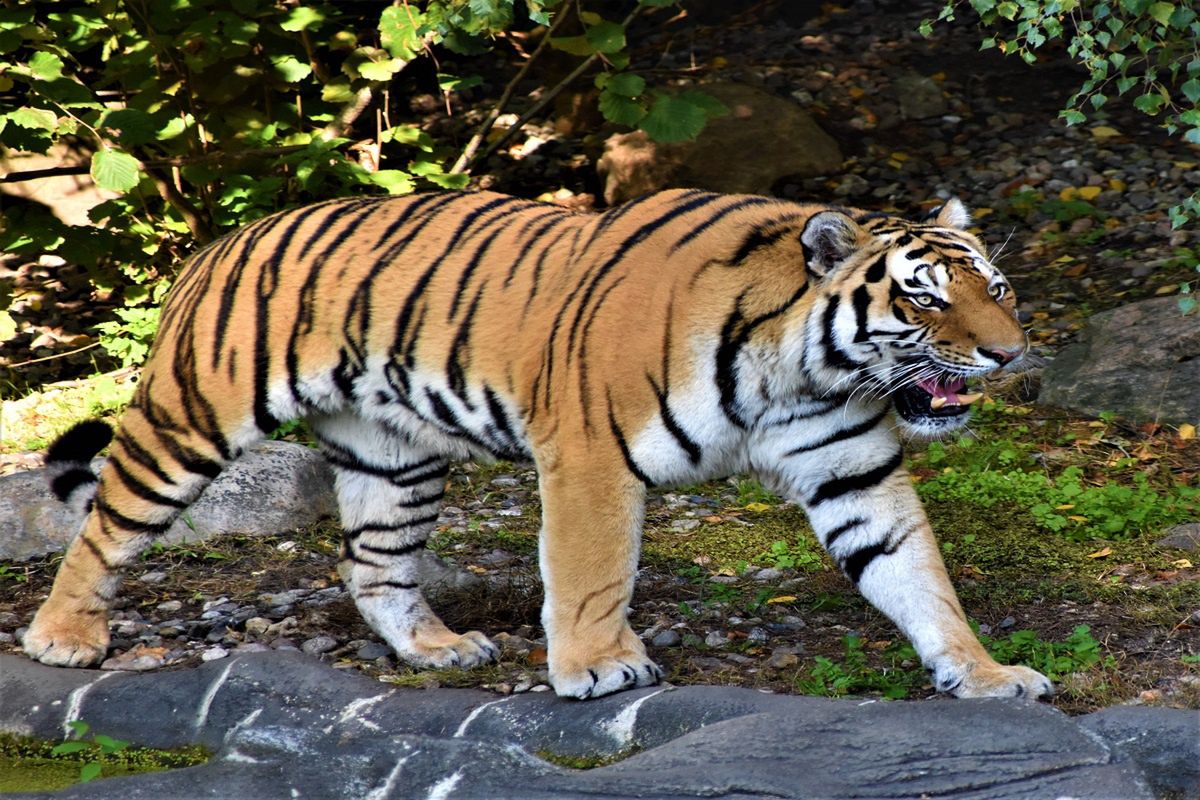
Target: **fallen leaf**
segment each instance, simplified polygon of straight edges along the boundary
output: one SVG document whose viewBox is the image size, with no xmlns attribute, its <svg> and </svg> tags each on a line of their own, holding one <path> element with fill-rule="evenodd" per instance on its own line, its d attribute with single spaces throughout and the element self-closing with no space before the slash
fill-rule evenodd
<svg viewBox="0 0 1200 800">
<path fill-rule="evenodd" d="M 722 517 L 718 515 L 712 515 L 703 517 L 703 521 L 711 523 L 719 523 L 724 521 Z"/>
<path fill-rule="evenodd" d="M 1069 515 L 1067 519 L 1078 522 L 1087 522 L 1088 520 L 1087 516 L 1077 515 Z"/>
<path fill-rule="evenodd" d="M 1063 276 L 1072 278 L 1076 277 L 1080 277 L 1083 273 L 1087 271 L 1088 266 L 1086 262 L 1082 262 L 1080 263 L 1068 268 L 1063 271 Z"/>
<path fill-rule="evenodd" d="M 1055 510 L 1068 510 L 1074 508 L 1076 504 L 1070 503 L 1066 504 L 1063 504 L 1055 507 Z"/>
<path fill-rule="evenodd" d="M 547 663 L 547 650 L 543 647 L 535 647 L 528 653 L 527 660 L 530 665 L 539 665 Z"/>
<path fill-rule="evenodd" d="M 1106 139 L 1122 135 L 1117 129 L 1109 126 L 1100 125 L 1090 129 L 1091 134 L 1098 139 Z"/>
<path fill-rule="evenodd" d="M 1094 552 L 1087 555 L 1088 558 L 1096 559 L 1105 557 L 1112 554 L 1112 550 L 1111 547 L 1105 547 L 1100 550 Z"/>
<path fill-rule="evenodd" d="M 759 512 L 764 512 L 770 510 L 771 506 L 765 503 L 759 502 L 753 502 L 744 506 L 743 508 L 750 511 Z"/>
<path fill-rule="evenodd" d="M 1187 559 L 1179 559 L 1172 562 L 1172 566 L 1181 569 L 1188 569 L 1193 568 L 1193 564 Z"/>
<path fill-rule="evenodd" d="M 1155 290 L 1155 295 L 1165 295 L 1175 293 L 1178 289 L 1177 285 L 1169 284 L 1160 287 Z"/>
<path fill-rule="evenodd" d="M 1196 426 L 1190 423 L 1184 423 L 1178 427 L 1178 438 L 1182 440 L 1190 440 L 1196 438 Z"/>
<path fill-rule="evenodd" d="M 1118 192 L 1122 192 L 1126 189 L 1127 185 L 1125 182 L 1119 179 L 1114 178 L 1109 180 L 1108 184 L 1110 189 Z"/>
<path fill-rule="evenodd" d="M 790 595 L 781 595 L 770 598 L 765 602 L 768 604 L 776 604 L 793 602 L 797 599 L 796 596 Z"/>
<path fill-rule="evenodd" d="M 1093 200 L 1101 194 L 1102 190 L 1100 186 L 1085 186 L 1078 189 L 1077 193 L 1079 197 L 1087 201 Z"/>
</svg>

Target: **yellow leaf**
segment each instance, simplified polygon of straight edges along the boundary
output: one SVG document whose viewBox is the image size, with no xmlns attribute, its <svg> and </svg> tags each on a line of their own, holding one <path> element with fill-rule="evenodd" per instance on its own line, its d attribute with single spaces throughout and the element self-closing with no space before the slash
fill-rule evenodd
<svg viewBox="0 0 1200 800">
<path fill-rule="evenodd" d="M 1108 181 L 1109 188 L 1118 192 L 1123 192 L 1126 188 L 1127 184 L 1122 180 L 1114 178 Z"/>
<path fill-rule="evenodd" d="M 891 155 L 891 159 L 901 162 L 907 161 L 910 157 L 907 153 L 901 152 L 893 152 Z"/>
<path fill-rule="evenodd" d="M 764 512 L 770 510 L 771 506 L 765 503 L 759 502 L 753 502 L 744 506 L 744 509 L 755 512 Z"/>
<path fill-rule="evenodd" d="M 1078 188 L 1069 186 L 1062 189 L 1059 193 L 1059 199 L 1062 201 L 1069 201 L 1074 199 L 1077 196 Z"/>
<path fill-rule="evenodd" d="M 1180 439 L 1185 440 L 1195 439 L 1196 435 L 1196 426 L 1190 423 L 1184 423 L 1178 427 L 1178 435 Z"/>
<path fill-rule="evenodd" d="M 1101 187 L 1097 186 L 1087 186 L 1079 188 L 1078 192 L 1078 196 L 1087 201 L 1094 200 L 1102 191 Z"/>
<path fill-rule="evenodd" d="M 947 76 L 945 72 L 940 71 L 931 75 L 930 79 L 936 82 L 942 82 L 946 80 Z"/>
<path fill-rule="evenodd" d="M 848 88 L 847 92 L 851 98 L 858 99 L 862 97 L 866 94 L 865 90 L 860 87 L 856 86 L 852 86 Z"/>
<path fill-rule="evenodd" d="M 1104 139 L 1122 135 L 1118 130 L 1109 126 L 1096 126 L 1090 129 L 1093 136 L 1098 139 Z"/>
<path fill-rule="evenodd" d="M 1068 510 L 1074 508 L 1076 504 L 1061 504 L 1063 505 L 1056 506 L 1054 510 Z"/>
<path fill-rule="evenodd" d="M 716 68 L 722 68 L 728 66 L 729 63 L 727 59 L 721 56 L 717 56 L 710 60 L 711 65 Z"/>
<path fill-rule="evenodd" d="M 1177 285 L 1169 284 L 1159 287 L 1155 292 L 1156 295 L 1165 295 L 1173 293 L 1178 289 Z"/>
<path fill-rule="evenodd" d="M 972 210 L 972 217 L 976 219 L 981 219 L 993 214 L 995 209 L 988 207 L 979 207 Z"/>
<path fill-rule="evenodd" d="M 1077 515 L 1069 515 L 1068 519 L 1078 522 L 1087 522 L 1088 520 L 1087 516 Z"/>
<path fill-rule="evenodd" d="M 1088 554 L 1088 558 L 1096 559 L 1105 557 L 1112 554 L 1113 550 L 1109 547 L 1104 547 L 1104 548 L 1095 552 Z"/>
<path fill-rule="evenodd" d="M 1181 569 L 1189 569 L 1193 567 L 1193 564 L 1187 559 L 1179 559 L 1172 562 L 1172 566 Z"/>
<path fill-rule="evenodd" d="M 769 604 L 776 604 L 794 602 L 797 598 L 791 595 L 781 595 L 770 598 L 766 601 Z"/>
<path fill-rule="evenodd" d="M 1197 165 L 1196 162 L 1184 161 L 1172 161 L 1173 166 L 1186 170 L 1194 169 Z"/>
</svg>

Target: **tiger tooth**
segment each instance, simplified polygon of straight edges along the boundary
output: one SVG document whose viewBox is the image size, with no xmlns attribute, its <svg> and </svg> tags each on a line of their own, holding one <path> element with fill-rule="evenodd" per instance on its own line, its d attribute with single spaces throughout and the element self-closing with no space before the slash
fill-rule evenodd
<svg viewBox="0 0 1200 800">
<path fill-rule="evenodd" d="M 970 394 L 966 394 L 958 395 L 959 404 L 964 405 L 968 405 L 980 399 L 984 395 L 981 393 L 972 393 Z"/>
<path fill-rule="evenodd" d="M 947 404 L 948 400 L 944 397 L 939 396 L 930 398 L 930 405 L 932 410 L 938 410 Z"/>
</svg>

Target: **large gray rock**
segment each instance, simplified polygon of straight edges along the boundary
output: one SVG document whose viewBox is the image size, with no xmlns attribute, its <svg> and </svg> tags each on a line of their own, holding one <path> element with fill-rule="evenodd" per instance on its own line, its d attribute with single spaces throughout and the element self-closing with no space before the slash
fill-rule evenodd
<svg viewBox="0 0 1200 800">
<path fill-rule="evenodd" d="M 1126 706 L 1105 709 L 1080 718 L 1081 727 L 1099 736 L 1115 749 L 1119 759 L 1131 760 L 1139 766 L 1156 792 L 1186 798 L 1200 798 L 1200 710 L 1165 716 L 1160 709 Z"/>
<path fill-rule="evenodd" d="M 664 144 L 654 143 L 642 131 L 614 135 L 608 139 L 597 169 L 605 180 L 605 200 L 611 205 L 668 187 L 689 187 L 729 193 L 767 194 L 778 180 L 791 176 L 811 177 L 841 170 L 842 157 L 838 144 L 815 123 L 811 116 L 791 101 L 748 85 L 719 82 L 698 87 L 728 107 L 730 115 L 712 119 L 695 141 Z"/>
<path fill-rule="evenodd" d="M 1200 421 L 1200 315 L 1181 315 L 1174 298 L 1157 298 L 1133 303 L 1091 316 L 1078 342 L 1067 347 L 1051 362 L 1044 373 L 1039 402 L 1095 415 L 1107 411 L 1130 419 L 1177 423 Z"/>
<path fill-rule="evenodd" d="M 291 443 L 268 441 L 257 444 L 222 472 L 167 533 L 163 541 L 168 544 L 196 541 L 218 534 L 236 533 L 255 535 L 273 534 L 300 528 L 336 514 L 332 472 L 319 452 Z M 63 550 L 79 531 L 84 515 L 58 501 L 50 492 L 44 470 L 32 470 L 0 478 L 0 560 L 23 560 Z M 104 461 L 93 461 L 94 470 Z"/>
<path fill-rule="evenodd" d="M 893 87 L 902 115 L 905 119 L 916 120 L 939 117 L 947 113 L 947 102 L 938 83 L 926 76 L 915 73 L 909 73 L 896 79 Z"/>
<path fill-rule="evenodd" d="M 1047 706 L 1012 700 L 889 702 L 784 696 L 728 687 L 651 687 L 580 703 L 537 692 L 503 697 L 475 690 L 394 689 L 297 654 L 261 653 L 207 664 L 197 669 L 136 675 L 49 668 L 18 656 L 0 655 L 0 730 L 56 739 L 63 736 L 68 719 L 85 719 L 95 731 L 156 748 L 199 742 L 215 753 L 210 763 L 184 770 L 79 785 L 53 795 L 62 798 L 252 797 L 262 800 L 296 797 L 429 798 L 699 797 L 858 798 L 1076 798 L 1135 800 L 1153 797 L 1143 769 L 1152 768 L 1174 776 L 1161 786 L 1186 788 L 1195 770 L 1195 742 L 1188 739 L 1194 712 L 1160 709 L 1078 722 Z M 586 771 L 557 766 L 552 755 L 617 761 Z"/>
</svg>

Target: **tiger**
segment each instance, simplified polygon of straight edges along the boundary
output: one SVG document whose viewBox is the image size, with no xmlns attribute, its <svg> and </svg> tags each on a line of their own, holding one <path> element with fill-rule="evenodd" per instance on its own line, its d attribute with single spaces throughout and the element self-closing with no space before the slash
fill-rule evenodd
<svg viewBox="0 0 1200 800">
<path fill-rule="evenodd" d="M 26 654 L 49 665 L 84 666 L 103 660 L 109 640 L 107 620 L 123 567 L 158 538 L 229 462 L 286 421 L 303 419 L 332 468 L 342 528 L 339 569 L 362 617 L 403 661 L 418 668 L 472 667 L 498 658 L 498 648 L 481 632 L 454 633 L 433 612 L 419 586 L 417 563 L 437 525 L 450 463 L 468 459 L 526 460 L 536 466 L 542 513 L 538 544 L 549 682 L 560 697 L 584 699 L 658 683 L 665 676 L 627 620 L 634 587 L 648 489 L 748 473 L 805 511 L 819 542 L 858 590 L 909 638 L 938 691 L 961 697 L 1050 695 L 1052 682 L 1028 667 L 999 665 L 978 642 L 958 601 L 902 457 L 905 440 L 937 438 L 964 428 L 977 393 L 966 382 L 1014 365 L 1029 349 L 1010 286 L 970 230 L 970 212 L 955 198 L 915 222 L 897 214 L 675 188 L 595 214 L 485 191 L 334 199 L 261 218 L 199 250 L 184 264 L 161 310 L 159 331 L 98 478 L 85 462 L 108 443 L 111 428 L 96 419 L 69 430 L 49 452 L 55 492 L 90 509 L 22 643 Z"/>
</svg>

